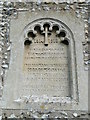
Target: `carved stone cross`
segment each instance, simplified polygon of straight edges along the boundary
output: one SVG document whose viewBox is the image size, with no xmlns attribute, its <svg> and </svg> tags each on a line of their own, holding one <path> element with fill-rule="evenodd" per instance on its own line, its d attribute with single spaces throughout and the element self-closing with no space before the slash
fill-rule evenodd
<svg viewBox="0 0 90 120">
<path fill-rule="evenodd" d="M 48 28 L 49 27 L 45 26 L 45 31 L 43 33 L 45 34 L 45 38 L 44 45 L 47 46 L 48 46 L 48 37 L 49 31 L 48 33 Z"/>
</svg>

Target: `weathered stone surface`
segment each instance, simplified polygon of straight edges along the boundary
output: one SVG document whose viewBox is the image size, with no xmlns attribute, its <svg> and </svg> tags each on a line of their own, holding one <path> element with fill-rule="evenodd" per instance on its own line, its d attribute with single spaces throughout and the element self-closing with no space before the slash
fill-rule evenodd
<svg viewBox="0 0 90 120">
<path fill-rule="evenodd" d="M 44 2 L 49 3 L 49 2 L 58 4 L 59 3 L 66 3 L 64 2 L 69 3 L 78 3 L 89 2 L 89 0 L 13 0 L 15 1 L 11 0 L 8 0 L 8 2 L 38 2 L 40 4 L 42 2 Z M 3 0 L 1 0 L 1 1 L 2 1 Z"/>
<path fill-rule="evenodd" d="M 86 32 L 88 31 L 84 32 L 85 27 L 87 27 L 82 18 L 83 15 L 79 14 L 79 11 L 74 12 L 74 6 L 61 5 L 56 6 L 55 4 L 42 4 L 40 7 L 35 4 L 23 3 L 12 3 L 13 9 L 11 7 L 8 12 L 8 7 L 4 8 L 5 14 L 9 18 L 5 18 L 6 22 L 3 22 L 1 26 L 6 25 L 8 37 L 5 37 L 7 42 L 1 42 L 4 50 L 3 53 L 3 57 L 1 65 L 1 84 L 3 88 L 4 86 L 3 92 L 2 99 L 0 103 L 1 108 L 10 110 L 15 109 L 27 110 L 34 111 L 48 112 L 53 110 L 57 111 L 64 110 L 83 110 L 88 111 L 88 86 L 87 88 L 88 80 L 88 57 L 87 43 L 87 39 L 84 33 L 89 34 Z M 72 117 L 77 117 L 80 115 L 73 111 Z M 64 112 L 60 113 L 65 115 L 63 116 L 65 117 L 69 116 Z M 9 117 L 16 116 L 12 113 L 10 113 Z M 2 33 L 1 36 L 3 40 L 4 34 Z M 31 115 L 35 118 L 35 113 Z M 47 114 L 43 116 L 41 117 L 47 116 Z"/>
</svg>

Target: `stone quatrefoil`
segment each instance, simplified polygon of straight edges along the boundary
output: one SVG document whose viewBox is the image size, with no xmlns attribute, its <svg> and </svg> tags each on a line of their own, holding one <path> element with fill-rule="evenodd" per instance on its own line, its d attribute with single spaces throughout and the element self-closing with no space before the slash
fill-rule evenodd
<svg viewBox="0 0 90 120">
<path fill-rule="evenodd" d="M 60 28 L 60 26 L 56 24 L 49 25 L 51 24 L 49 23 L 45 23 L 42 25 L 43 24 L 39 25 L 41 24 L 36 24 L 35 27 L 34 25 L 32 29 L 28 31 L 25 39 L 24 45 L 30 45 L 31 44 L 33 39 L 35 38 L 38 33 L 38 32 L 42 35 L 44 35 L 44 45 L 47 46 L 48 46 L 49 42 L 48 41 L 48 36 L 51 35 L 53 30 L 56 32 L 56 36 L 60 38 L 61 42 L 62 43 L 66 45 L 69 45 L 69 41 L 67 37 L 67 33 L 64 29 Z"/>
</svg>

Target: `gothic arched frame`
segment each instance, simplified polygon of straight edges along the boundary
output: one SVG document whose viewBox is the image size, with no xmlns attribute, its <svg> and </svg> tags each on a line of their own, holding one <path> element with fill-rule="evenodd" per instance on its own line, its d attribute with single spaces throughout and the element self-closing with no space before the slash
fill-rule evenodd
<svg viewBox="0 0 90 120">
<path fill-rule="evenodd" d="M 64 31 L 66 35 L 65 35 L 63 39 L 63 36 L 60 36 L 63 42 L 64 39 L 68 40 L 69 45 L 67 46 L 69 46 L 68 49 L 68 53 L 69 57 L 68 62 L 68 66 L 70 73 L 69 71 L 70 89 L 69 93 L 70 91 L 70 96 L 72 100 L 73 102 L 73 100 L 77 101 L 79 100 L 78 93 L 78 86 L 77 82 L 78 84 L 77 77 L 77 71 L 76 60 L 75 45 L 74 37 L 72 32 L 68 26 L 61 21 L 56 19 L 50 18 L 40 18 L 42 19 L 38 19 L 33 21 L 27 25 L 24 29 L 24 34 L 25 32 L 24 37 L 24 43 L 28 38 L 28 33 L 30 32 L 34 34 L 35 36 L 37 33 L 38 32 L 33 29 L 37 26 L 39 26 L 42 32 L 43 30 L 44 32 L 44 27 L 42 27 L 46 24 L 50 25 L 49 26 L 49 30 L 52 31 L 53 27 L 53 26 L 57 26 L 59 28 L 56 32 L 57 35 L 59 35 L 61 31 Z"/>
</svg>

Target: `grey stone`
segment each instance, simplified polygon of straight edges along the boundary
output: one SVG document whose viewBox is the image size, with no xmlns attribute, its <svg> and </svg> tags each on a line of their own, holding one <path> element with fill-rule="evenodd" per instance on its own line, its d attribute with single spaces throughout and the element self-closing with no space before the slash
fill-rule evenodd
<svg viewBox="0 0 90 120">
<path fill-rule="evenodd" d="M 36 1 L 37 3 L 31 4 L 33 3 L 14 3 L 15 5 L 14 7 L 12 3 L 8 2 L 4 3 L 4 10 L 7 11 L 3 14 L 5 22 L 0 23 L 1 27 L 5 27 L 7 34 L 2 28 L 0 35 L 1 44 L 0 49 L 3 54 L 1 54 L 1 64 L 0 62 L 1 67 L 0 71 L 2 71 L 1 74 L 0 84 L 3 88 L 3 94 L 0 93 L 1 98 L 0 103 L 0 108 L 3 109 L 3 114 L 4 112 L 3 119 L 7 116 L 10 118 L 15 117 L 17 113 L 12 112 L 16 109 L 19 114 L 17 118 L 22 118 L 27 115 L 24 110 L 30 111 L 30 115 L 34 118 L 47 118 L 51 116 L 57 118 L 68 118 L 69 116 L 74 117 L 82 116 L 83 115 L 78 113 L 74 111 L 87 111 L 88 109 L 88 68 L 89 60 L 86 58 L 88 57 L 87 42 L 85 38 L 87 38 L 86 34 L 88 34 L 86 22 L 88 21 L 82 16 L 87 12 L 87 8 L 83 11 L 83 7 L 75 6 L 76 5 L 70 6 L 70 3 L 76 2 L 78 1 L 68 1 L 69 5 L 65 4 L 57 4 L 60 2 L 62 3 L 62 1 L 55 1 L 54 0 L 55 4 L 49 3 L 51 4 L 46 4 L 53 1 L 48 1 L 45 3 L 40 1 Z M 71 111 L 73 110 L 73 113 L 69 113 L 68 110 Z M 84 0 L 78 2 L 85 2 Z M 24 111 L 22 115 L 21 111 Z M 2 41 L 3 37 L 5 39 Z M 85 112 L 84 116 L 87 114 Z M 81 8 L 82 14 L 80 11 Z M 11 6 L 11 8 L 7 8 Z M 47 112 L 51 112 L 50 114 Z"/>
</svg>

